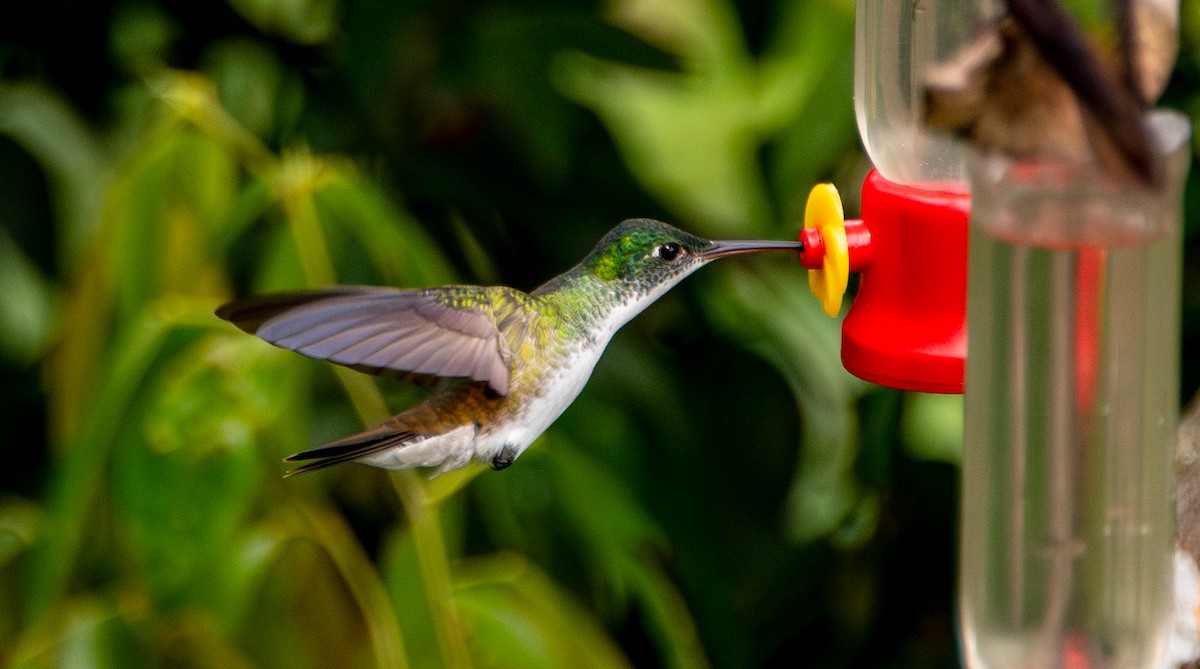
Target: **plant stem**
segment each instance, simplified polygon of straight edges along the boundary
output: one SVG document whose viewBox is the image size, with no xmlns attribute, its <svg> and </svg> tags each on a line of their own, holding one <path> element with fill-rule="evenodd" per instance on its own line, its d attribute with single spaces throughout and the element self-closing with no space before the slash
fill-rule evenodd
<svg viewBox="0 0 1200 669">
<path fill-rule="evenodd" d="M 376 569 L 340 516 L 321 507 L 297 502 L 300 511 L 315 539 L 332 561 L 345 582 L 353 599 L 361 611 L 371 639 L 372 650 L 378 667 L 385 668 L 407 669 L 409 665 L 405 650 L 402 632 L 384 585 Z"/>
<path fill-rule="evenodd" d="M 449 563 L 435 505 L 429 498 L 423 484 L 412 472 L 402 471 L 390 478 L 409 519 L 430 614 L 437 638 L 443 667 L 467 669 L 471 665 L 454 595 Z M 303 152 L 283 161 L 278 180 L 281 201 L 292 233 L 307 281 L 314 285 L 332 284 L 336 279 L 312 197 L 325 178 L 321 164 Z M 372 379 L 345 369 L 337 369 L 337 376 L 361 420 L 367 425 L 378 423 L 389 414 L 386 403 Z M 360 605 L 371 606 L 365 612 L 377 612 L 373 602 L 360 598 Z M 383 663 L 381 654 L 388 649 L 375 648 L 382 667 L 398 665 Z M 390 614 L 388 619 L 398 631 L 398 622 Z M 372 635 L 381 631 L 373 627 Z"/>
<path fill-rule="evenodd" d="M 432 620 L 443 666 L 450 669 L 466 669 L 471 667 L 464 631 L 457 608 L 446 548 L 438 519 L 437 508 L 430 500 L 423 484 L 411 470 L 398 470 L 390 473 L 389 477 L 409 519 L 430 615 Z"/>
</svg>

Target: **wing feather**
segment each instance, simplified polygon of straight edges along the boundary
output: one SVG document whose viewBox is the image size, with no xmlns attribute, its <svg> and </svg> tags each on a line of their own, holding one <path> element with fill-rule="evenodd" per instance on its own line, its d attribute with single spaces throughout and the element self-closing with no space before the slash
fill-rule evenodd
<svg viewBox="0 0 1200 669">
<path fill-rule="evenodd" d="M 426 338 L 414 347 L 406 348 L 388 367 L 406 369 L 417 373 L 436 374 L 438 368 L 433 364 L 432 357 L 445 346 L 440 337 L 432 336 Z"/>
<path fill-rule="evenodd" d="M 455 349 L 443 348 L 431 353 L 427 361 L 431 374 L 440 374 L 443 369 L 463 369 L 468 370 L 463 374 L 469 377 L 486 376 L 490 377 L 492 373 L 491 363 L 495 356 L 486 356 L 482 352 L 486 344 L 482 339 L 470 345 Z"/>
<path fill-rule="evenodd" d="M 348 286 L 309 291 L 282 293 L 236 300 L 220 307 L 216 315 L 273 344 L 318 359 L 326 360 L 372 373 L 409 375 L 420 381 L 438 377 L 465 378 L 485 382 L 501 395 L 508 393 L 511 371 L 509 366 L 514 333 L 524 333 L 536 311 L 528 306 L 530 296 L 510 288 L 458 286 L 413 290 Z"/>
<path fill-rule="evenodd" d="M 357 342 L 383 332 L 392 332 L 394 337 L 402 336 L 413 328 L 401 328 L 389 327 L 389 323 L 377 320 L 371 321 L 369 316 L 360 321 L 350 322 L 334 320 L 282 337 L 275 337 L 273 332 L 258 331 L 259 336 L 281 347 L 291 349 L 312 348 L 315 355 L 329 357 Z"/>
<path fill-rule="evenodd" d="M 382 350 L 394 344 L 397 338 L 396 334 L 385 329 L 380 329 L 373 333 L 355 333 L 355 337 L 346 337 L 345 340 L 349 345 L 339 349 L 327 358 L 332 361 L 349 366 L 369 364 L 367 361 Z"/>
</svg>

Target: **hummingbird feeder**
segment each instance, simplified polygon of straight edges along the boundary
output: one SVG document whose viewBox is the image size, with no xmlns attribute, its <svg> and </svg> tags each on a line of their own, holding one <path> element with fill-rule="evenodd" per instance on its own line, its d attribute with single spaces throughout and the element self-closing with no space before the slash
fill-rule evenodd
<svg viewBox="0 0 1200 669">
<path fill-rule="evenodd" d="M 1020 158 L 965 146 L 924 126 L 924 76 L 931 65 L 948 61 L 986 25 L 997 27 L 998 11 L 988 0 L 965 3 L 856 0 L 855 108 L 862 141 L 875 167 L 862 186 L 862 220 L 845 221 L 835 188 L 821 184 L 811 193 L 800 238 L 810 286 L 830 316 L 839 314 L 850 271 L 861 272 L 860 285 L 842 326 L 842 360 L 847 369 L 863 379 L 904 390 L 965 394 L 959 574 L 959 632 L 964 665 L 972 669 L 1161 666 L 1170 627 L 1173 546 L 1172 459 L 1177 412 L 1182 181 L 1186 174 L 1190 130 L 1181 116 L 1157 112 L 1144 119 L 1162 167 L 1161 184 L 1116 177 L 1096 164 L 1057 158 Z"/>
<path fill-rule="evenodd" d="M 810 195 L 800 239 L 807 247 L 800 260 L 810 269 L 810 286 L 830 316 L 838 314 L 850 271 L 861 273 L 858 292 L 842 326 L 842 362 L 847 370 L 868 381 L 900 389 L 936 393 L 962 393 L 966 352 L 966 275 L 969 198 L 962 148 L 948 137 L 927 131 L 921 119 L 921 64 L 944 58 L 963 39 L 972 19 L 934 21 L 931 12 L 916 13 L 910 3 L 860 0 L 857 4 L 855 98 L 858 126 L 865 146 L 875 166 L 861 186 L 861 220 L 843 221 L 837 191 L 827 184 L 816 187 Z M 896 28 L 911 25 L 911 34 Z"/>
</svg>

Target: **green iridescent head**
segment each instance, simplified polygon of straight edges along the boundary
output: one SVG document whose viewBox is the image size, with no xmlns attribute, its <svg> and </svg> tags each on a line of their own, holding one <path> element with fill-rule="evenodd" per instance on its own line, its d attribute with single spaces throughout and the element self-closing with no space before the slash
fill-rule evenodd
<svg viewBox="0 0 1200 669">
<path fill-rule="evenodd" d="M 583 264 L 589 274 L 603 281 L 612 283 L 614 288 L 644 291 L 653 286 L 672 283 L 672 279 L 681 279 L 707 261 L 705 253 L 713 244 L 709 241 L 652 219 L 631 219 L 621 223 L 608 233 L 585 260 Z"/>
</svg>

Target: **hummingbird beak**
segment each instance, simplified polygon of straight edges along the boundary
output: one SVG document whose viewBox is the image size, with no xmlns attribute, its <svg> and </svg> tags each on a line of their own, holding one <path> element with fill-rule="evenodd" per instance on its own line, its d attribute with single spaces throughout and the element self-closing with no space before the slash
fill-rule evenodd
<svg viewBox="0 0 1200 669">
<path fill-rule="evenodd" d="M 804 243 L 797 241 L 773 241 L 751 240 L 741 240 L 737 241 L 714 241 L 707 247 L 696 254 L 700 257 L 706 259 L 712 259 L 724 256 L 775 250 L 793 251 L 797 253 L 804 251 Z"/>
</svg>

